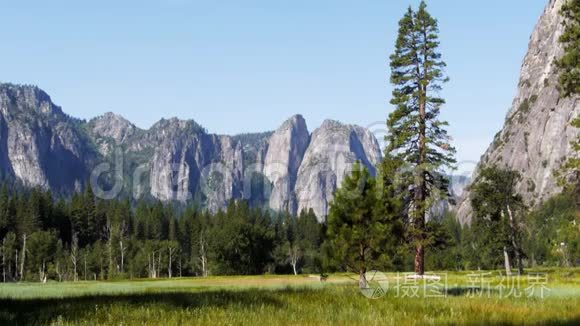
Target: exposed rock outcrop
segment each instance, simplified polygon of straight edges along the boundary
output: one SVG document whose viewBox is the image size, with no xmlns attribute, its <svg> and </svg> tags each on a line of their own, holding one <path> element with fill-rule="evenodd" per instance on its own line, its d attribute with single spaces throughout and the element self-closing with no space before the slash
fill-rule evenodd
<svg viewBox="0 0 580 326">
<path fill-rule="evenodd" d="M 59 107 L 53 104 L 49 96 L 37 87 L 31 86 L 20 86 L 9 84 L 0 84 L 0 167 L 5 178 L 16 178 L 26 186 L 50 189 L 63 193 L 70 193 L 79 189 L 88 176 L 87 163 L 92 162 L 96 158 L 96 154 L 88 139 L 79 126 L 84 122 L 66 116 Z"/>
<path fill-rule="evenodd" d="M 287 210 L 291 212 L 297 212 L 297 203 L 294 191 L 296 180 L 305 152 L 308 147 L 310 140 L 310 136 L 304 119 L 301 115 L 296 115 L 284 123 L 269 139 L 268 144 L 268 149 L 264 161 L 263 175 L 272 183 L 272 188 L 269 203 L 270 208 L 280 211 Z"/>
<path fill-rule="evenodd" d="M 377 173 L 375 168 L 381 157 L 381 150 L 375 137 L 366 129 L 356 126 L 342 124 L 336 121 L 326 120 L 321 127 L 313 132 L 310 143 L 298 172 L 296 187 L 296 194 L 298 202 L 298 211 L 313 209 L 321 221 L 328 214 L 329 204 L 332 200 L 334 192 L 341 183 L 343 179 L 351 170 L 355 162 L 360 161 L 373 175 Z"/>
<path fill-rule="evenodd" d="M 569 98 L 561 98 L 557 89 L 558 73 L 553 62 L 563 54 L 563 46 L 558 40 L 563 31 L 562 18 L 559 12 L 564 0 L 550 0 L 531 37 L 528 52 L 523 61 L 518 89 L 511 108 L 507 115 L 504 127 L 495 137 L 494 141 L 482 157 L 479 166 L 496 165 L 509 168 L 521 172 L 523 179 L 517 187 L 518 192 L 522 194 L 527 204 L 532 207 L 561 191 L 552 172 L 559 169 L 566 157 L 572 155 L 570 142 L 578 137 L 580 131 L 570 125 L 571 121 L 580 114 L 580 98 L 577 96 Z M 458 216 L 463 223 L 469 223 L 471 219 L 471 209 L 468 191 L 467 191 L 458 207 Z M 476 169 L 474 179 L 477 174 Z"/>
</svg>

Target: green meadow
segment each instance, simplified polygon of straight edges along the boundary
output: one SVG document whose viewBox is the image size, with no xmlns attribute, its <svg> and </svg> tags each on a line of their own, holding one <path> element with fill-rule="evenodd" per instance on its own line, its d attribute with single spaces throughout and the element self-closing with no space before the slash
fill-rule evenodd
<svg viewBox="0 0 580 326">
<path fill-rule="evenodd" d="M 315 276 L 263 276 L 190 278 L 166 280 L 121 281 L 117 282 L 37 283 L 7 284 L 0 285 L 0 325 L 48 324 L 53 325 L 452 325 L 456 324 L 547 325 L 580 325 L 580 269 L 555 269 L 538 271 L 547 277 L 544 283 L 537 283 L 537 279 L 524 276 L 516 282 L 506 282 L 496 271 L 490 274 L 477 272 L 435 273 L 446 276 L 440 282 L 424 281 L 411 282 L 402 275 L 387 273 L 388 286 L 385 294 L 375 299 L 368 299 L 357 289 L 356 277 L 346 274 L 332 275 L 323 283 Z M 538 290 L 533 293 L 525 289 L 533 289 L 537 284 Z M 541 284 L 544 289 L 543 295 L 539 289 Z"/>
</svg>

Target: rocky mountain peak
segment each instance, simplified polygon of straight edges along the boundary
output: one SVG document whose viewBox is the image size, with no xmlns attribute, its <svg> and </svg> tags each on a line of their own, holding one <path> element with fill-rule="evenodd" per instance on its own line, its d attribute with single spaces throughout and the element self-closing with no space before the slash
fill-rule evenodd
<svg viewBox="0 0 580 326">
<path fill-rule="evenodd" d="M 329 119 L 325 119 L 327 120 L 324 120 L 319 129 L 323 130 L 327 130 L 338 129 L 346 130 L 351 127 L 340 122 L 340 121 Z"/>
<path fill-rule="evenodd" d="M 121 143 L 134 134 L 138 128 L 123 117 L 112 112 L 108 112 L 101 116 L 94 119 L 89 122 L 90 129 L 97 137 L 111 138 L 117 143 Z"/>
<path fill-rule="evenodd" d="M 268 149 L 265 155 L 263 173 L 273 186 L 272 193 L 270 197 L 270 207 L 276 210 L 283 210 L 296 211 L 296 199 L 293 191 L 296 181 L 298 170 L 301 164 L 305 152 L 309 144 L 310 137 L 305 120 L 301 115 L 295 115 L 283 123 L 270 137 L 268 141 Z"/>
<path fill-rule="evenodd" d="M 9 114 L 8 110 L 15 109 L 48 115 L 56 114 L 61 116 L 63 113 L 61 108 L 53 104 L 49 95 L 36 86 L 30 85 L 18 85 L 7 83 L 0 83 L 0 99 L 5 116 Z"/>
<path fill-rule="evenodd" d="M 203 127 L 193 120 L 186 120 L 180 119 L 176 117 L 174 117 L 167 119 L 162 119 L 153 125 L 149 130 L 155 132 L 159 131 L 166 132 L 177 132 L 190 131 L 196 133 L 198 132 L 205 133 L 205 129 Z"/>
<path fill-rule="evenodd" d="M 303 116 L 299 114 L 297 114 L 287 119 L 277 130 L 277 132 L 283 130 L 291 129 L 302 130 L 307 130 L 306 122 Z"/>
</svg>

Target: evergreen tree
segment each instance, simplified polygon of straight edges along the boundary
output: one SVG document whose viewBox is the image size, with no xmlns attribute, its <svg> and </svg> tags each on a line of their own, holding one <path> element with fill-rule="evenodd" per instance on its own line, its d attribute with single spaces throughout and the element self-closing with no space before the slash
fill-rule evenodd
<svg viewBox="0 0 580 326">
<path fill-rule="evenodd" d="M 529 256 L 532 266 L 547 266 L 547 265 L 568 267 L 580 265 L 580 238 L 579 234 L 580 216 L 576 200 L 577 194 L 570 192 L 565 192 L 547 200 L 534 211 L 529 214 L 526 225 L 529 230 L 527 233 L 531 235 L 526 240 L 525 246 Z"/>
<path fill-rule="evenodd" d="M 386 138 L 389 144 L 386 152 L 393 157 L 410 165 L 410 169 L 403 173 L 410 190 L 407 200 L 410 223 L 409 231 L 415 250 L 414 270 L 419 275 L 424 274 L 424 263 L 425 247 L 429 245 L 429 237 L 426 227 L 426 217 L 432 204 L 437 198 L 446 195 L 448 191 L 448 180 L 442 176 L 441 168 L 453 165 L 455 149 L 450 146 L 450 138 L 444 128 L 448 124 L 438 119 L 440 108 L 446 102 L 438 96 L 443 84 L 448 80 L 443 71 L 446 65 L 442 60 L 439 52 L 438 23 L 427 11 L 424 0 L 416 12 L 410 7 L 399 23 L 399 31 L 394 54 L 390 56 L 391 82 L 394 86 L 391 103 L 396 108 L 389 116 L 387 123 L 389 134 Z"/>
<path fill-rule="evenodd" d="M 14 253 L 17 252 L 17 238 L 15 232 L 8 232 L 4 237 L 1 244 L 2 248 L 2 263 L 3 267 L 2 272 L 2 278 L 3 282 L 11 281 L 16 279 L 16 273 L 18 269 L 16 265 L 15 257 Z"/>
<path fill-rule="evenodd" d="M 1 186 L 0 193 L 0 239 L 2 239 L 9 229 L 11 225 L 10 226 L 9 208 L 10 200 L 9 196 L 8 189 L 5 184 Z"/>
<path fill-rule="evenodd" d="M 566 97 L 575 94 L 580 94 L 580 0 L 568 0 L 563 6 L 561 10 L 561 14 L 564 18 L 563 24 L 564 26 L 564 32 L 560 37 L 559 41 L 564 44 L 564 55 L 555 62 L 560 70 L 559 86 L 562 96 Z"/>
<path fill-rule="evenodd" d="M 322 266 L 321 247 L 324 240 L 324 233 L 325 231 L 322 224 L 318 222 L 317 218 L 313 210 L 309 208 L 308 212 L 303 211 L 298 218 L 297 223 L 297 230 L 299 239 L 303 253 L 303 262 L 302 271 L 309 273 L 322 273 Z"/>
<path fill-rule="evenodd" d="M 40 282 L 46 283 L 48 279 L 48 270 L 53 263 L 57 248 L 57 243 L 58 241 L 55 233 L 51 231 L 38 231 L 31 234 L 28 240 L 28 256 L 26 265 L 29 272 L 27 275 L 37 274 Z"/>
<path fill-rule="evenodd" d="M 564 31 L 559 40 L 564 46 L 564 55 L 555 62 L 560 70 L 559 86 L 562 97 L 568 97 L 580 94 L 580 0 L 568 0 L 563 6 L 561 10 L 561 14 L 564 18 Z M 559 172 L 560 184 L 577 194 L 577 205 L 580 206 L 580 136 L 572 144 L 575 155 L 570 157 Z M 572 126 L 580 129 L 580 116 L 572 122 Z"/>
<path fill-rule="evenodd" d="M 340 188 L 336 191 L 334 199 L 331 204 L 327 221 L 328 225 L 327 234 L 327 251 L 331 260 L 344 269 L 358 273 L 359 277 L 359 288 L 367 288 L 366 272 L 374 267 L 383 267 L 385 262 L 390 260 L 386 253 L 387 245 L 392 236 L 392 225 L 388 215 L 380 208 L 375 180 L 371 177 L 367 169 L 361 167 L 358 162 L 353 168 L 352 174 L 345 177 Z"/>
<path fill-rule="evenodd" d="M 482 226 L 480 236 L 484 236 L 490 245 L 497 247 L 501 246 L 503 250 L 506 273 L 511 274 L 510 256 L 515 256 L 516 261 L 520 275 L 523 274 L 523 262 L 524 254 L 521 248 L 521 224 L 519 219 L 525 208 L 522 197 L 514 190 L 517 184 L 521 179 L 521 175 L 517 172 L 492 166 L 482 169 L 471 187 L 471 201 L 477 226 Z"/>
</svg>

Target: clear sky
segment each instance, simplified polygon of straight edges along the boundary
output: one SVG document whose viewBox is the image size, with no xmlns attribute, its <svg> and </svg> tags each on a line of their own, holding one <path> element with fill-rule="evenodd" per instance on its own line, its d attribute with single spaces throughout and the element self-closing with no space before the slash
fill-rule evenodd
<svg viewBox="0 0 580 326">
<path fill-rule="evenodd" d="M 392 52 L 399 19 L 409 5 L 417 6 L 417 0 L 344 1 L 340 0 L 281 0 L 193 1 L 181 0 L 19 1 L 0 0 L 0 81 L 38 85 L 50 94 L 54 102 L 72 116 L 88 119 L 112 110 L 145 129 L 164 116 L 194 119 L 212 132 L 227 134 L 272 130 L 296 112 L 304 115 L 311 131 L 327 118 L 369 126 L 382 138 L 382 125 L 391 109 L 388 103 L 391 90 L 388 80 L 388 56 Z M 490 0 L 484 1 L 430 0 L 428 9 L 440 22 L 442 49 L 451 79 L 443 94 L 449 102 L 442 111 L 442 117 L 450 122 L 450 132 L 455 140 L 459 160 L 477 160 L 500 128 L 515 92 L 520 68 L 534 26 L 548 0 Z"/>
</svg>

